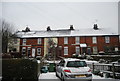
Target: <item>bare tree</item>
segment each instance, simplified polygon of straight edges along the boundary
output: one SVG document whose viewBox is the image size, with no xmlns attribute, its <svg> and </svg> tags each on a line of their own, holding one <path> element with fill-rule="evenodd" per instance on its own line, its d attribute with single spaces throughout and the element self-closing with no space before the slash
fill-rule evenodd
<svg viewBox="0 0 120 81">
<path fill-rule="evenodd" d="M 8 43 L 12 38 L 13 37 L 15 36 L 13 32 L 14 26 L 13 25 L 9 23 L 4 20 L 2 20 L 2 53 L 7 53 Z"/>
</svg>

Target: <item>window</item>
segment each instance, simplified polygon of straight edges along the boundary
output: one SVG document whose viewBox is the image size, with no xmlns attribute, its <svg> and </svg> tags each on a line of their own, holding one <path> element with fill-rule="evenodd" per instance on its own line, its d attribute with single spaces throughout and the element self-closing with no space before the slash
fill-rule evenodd
<svg viewBox="0 0 120 81">
<path fill-rule="evenodd" d="M 107 35 L 105 38 L 105 43 L 110 43 L 110 39 Z"/>
<path fill-rule="evenodd" d="M 118 47 L 115 47 L 115 51 L 118 51 Z"/>
<path fill-rule="evenodd" d="M 37 48 L 37 55 L 41 55 L 41 48 Z"/>
<path fill-rule="evenodd" d="M 86 67 L 87 65 L 85 61 L 68 61 L 67 66 L 68 67 Z"/>
<path fill-rule="evenodd" d="M 93 47 L 93 54 L 97 54 L 98 52 L 97 47 Z"/>
<path fill-rule="evenodd" d="M 41 38 L 38 38 L 38 44 L 41 44 Z"/>
<path fill-rule="evenodd" d="M 22 54 L 25 55 L 26 53 L 26 47 L 22 47 Z"/>
<path fill-rule="evenodd" d="M 23 45 L 26 45 L 26 39 L 23 39 Z"/>
<path fill-rule="evenodd" d="M 78 44 L 80 43 L 80 38 L 79 37 L 75 37 L 75 43 Z"/>
<path fill-rule="evenodd" d="M 64 44 L 68 44 L 68 37 L 64 37 Z"/>
<path fill-rule="evenodd" d="M 120 34 L 119 36 L 119 43 L 120 41 Z"/>
<path fill-rule="evenodd" d="M 28 47 L 27 52 L 29 57 L 31 54 L 31 47 Z"/>
<path fill-rule="evenodd" d="M 64 47 L 64 55 L 68 55 L 68 47 Z"/>
<path fill-rule="evenodd" d="M 76 54 L 80 54 L 80 47 L 78 46 L 76 46 Z"/>
<path fill-rule="evenodd" d="M 97 43 L 97 37 L 92 37 L 92 41 L 94 45 L 95 44 Z"/>
</svg>

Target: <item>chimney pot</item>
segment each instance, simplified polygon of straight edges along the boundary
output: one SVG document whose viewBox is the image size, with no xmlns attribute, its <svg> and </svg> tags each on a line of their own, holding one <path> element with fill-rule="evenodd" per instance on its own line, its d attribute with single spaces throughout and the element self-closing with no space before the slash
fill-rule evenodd
<svg viewBox="0 0 120 81">
<path fill-rule="evenodd" d="M 74 30 L 73 25 L 70 25 L 70 30 Z"/>
<path fill-rule="evenodd" d="M 93 29 L 96 30 L 98 30 L 98 25 L 96 24 L 95 23 Z"/>
<path fill-rule="evenodd" d="M 47 31 L 51 31 L 51 29 L 49 25 L 47 28 Z"/>
</svg>

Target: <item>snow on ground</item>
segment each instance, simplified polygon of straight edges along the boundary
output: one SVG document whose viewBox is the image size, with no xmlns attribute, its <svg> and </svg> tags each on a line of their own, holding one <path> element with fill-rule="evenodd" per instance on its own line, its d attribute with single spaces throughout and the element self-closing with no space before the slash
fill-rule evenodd
<svg viewBox="0 0 120 81">
<path fill-rule="evenodd" d="M 39 79 L 58 79 L 58 77 L 56 77 L 55 72 L 47 72 L 49 73 L 44 73 L 40 74 Z M 93 74 L 93 79 L 106 79 L 103 77 L 101 77 Z"/>
<path fill-rule="evenodd" d="M 40 74 L 39 79 L 58 79 L 58 77 L 56 77 L 55 72 L 47 72 L 49 73 L 44 73 Z"/>
<path fill-rule="evenodd" d="M 105 77 L 101 77 L 97 75 L 94 75 L 93 73 L 92 78 L 93 79 L 105 79 Z"/>
<path fill-rule="evenodd" d="M 92 64 L 92 63 L 96 64 L 100 62 L 96 61 L 84 59 L 83 61 L 84 61 L 88 64 Z"/>
<path fill-rule="evenodd" d="M 39 79 L 39 81 L 54 81 L 52 80 L 57 81 L 61 81 L 57 76 L 56 78 L 55 72 L 47 72 L 49 73 L 44 73 L 40 74 Z M 95 75 L 93 75 L 92 81 L 120 81 L 120 79 L 115 79 L 102 77 Z"/>
</svg>

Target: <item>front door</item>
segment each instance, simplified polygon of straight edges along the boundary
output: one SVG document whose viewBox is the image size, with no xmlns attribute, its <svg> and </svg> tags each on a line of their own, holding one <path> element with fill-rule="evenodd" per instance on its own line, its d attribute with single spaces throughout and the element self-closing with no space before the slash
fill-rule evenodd
<svg viewBox="0 0 120 81">
<path fill-rule="evenodd" d="M 88 47 L 87 49 L 87 53 L 90 54 L 91 54 L 91 48 Z"/>
<path fill-rule="evenodd" d="M 93 47 L 93 54 L 97 54 L 98 52 L 98 51 L 97 47 Z"/>
<path fill-rule="evenodd" d="M 82 50 L 82 54 L 86 53 L 86 47 L 83 47 Z"/>
<path fill-rule="evenodd" d="M 35 57 L 35 48 L 32 48 L 32 57 Z"/>
</svg>

